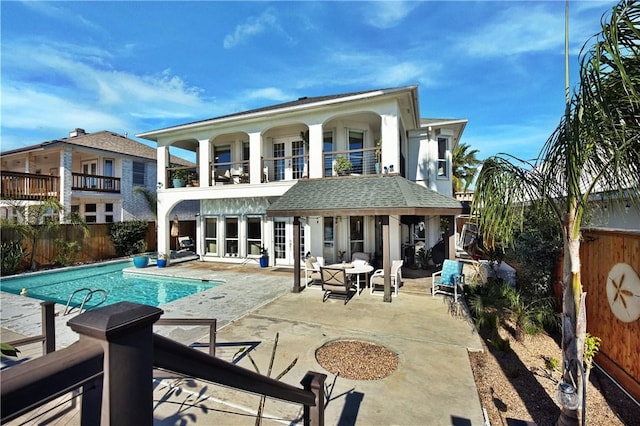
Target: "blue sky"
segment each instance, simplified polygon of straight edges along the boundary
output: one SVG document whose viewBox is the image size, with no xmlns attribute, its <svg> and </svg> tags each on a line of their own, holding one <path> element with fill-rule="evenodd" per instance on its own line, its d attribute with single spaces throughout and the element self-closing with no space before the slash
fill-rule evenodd
<svg viewBox="0 0 640 426">
<path fill-rule="evenodd" d="M 327 2 L 168 2 L 125 1 L 111 2 L 1 2 L 1 151 L 5 151 L 65 136 L 77 126 L 90 132 L 108 130 L 133 136 L 137 133 L 297 99 L 303 97 L 417 84 L 422 118 L 467 118 L 469 122 L 461 141 L 478 150 L 481 159 L 502 151 L 527 159 L 534 158 L 557 125 L 564 109 L 564 0 L 527 2 L 523 1 Z M 601 17 L 617 3 L 609 1 L 571 1 L 569 8 L 571 86 L 577 85 L 578 54 L 583 44 L 600 31 Z"/>
</svg>

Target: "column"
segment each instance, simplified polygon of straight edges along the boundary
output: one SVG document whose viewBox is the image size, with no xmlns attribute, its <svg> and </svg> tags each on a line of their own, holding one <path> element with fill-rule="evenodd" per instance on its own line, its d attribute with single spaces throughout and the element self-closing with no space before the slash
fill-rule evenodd
<svg viewBox="0 0 640 426">
<path fill-rule="evenodd" d="M 400 143 L 398 131 L 398 117 L 395 115 L 381 115 L 381 132 L 382 142 L 381 147 L 382 155 L 381 166 L 384 171 L 384 167 L 390 168 L 392 165 L 396 174 L 400 171 Z"/>
<path fill-rule="evenodd" d="M 309 125 L 309 178 L 322 178 L 324 171 L 323 144 L 323 129 L 322 124 Z"/>
<path fill-rule="evenodd" d="M 210 167 L 212 151 L 209 144 L 209 139 L 205 139 L 203 140 L 199 140 L 198 157 L 198 162 L 199 168 L 198 172 L 199 176 L 199 185 L 208 187 L 211 186 L 211 165 Z"/>
<path fill-rule="evenodd" d="M 250 174 L 250 184 L 260 184 L 262 181 L 263 172 L 262 167 L 262 143 L 261 132 L 254 132 L 249 134 L 250 168 L 249 166 Z"/>
</svg>

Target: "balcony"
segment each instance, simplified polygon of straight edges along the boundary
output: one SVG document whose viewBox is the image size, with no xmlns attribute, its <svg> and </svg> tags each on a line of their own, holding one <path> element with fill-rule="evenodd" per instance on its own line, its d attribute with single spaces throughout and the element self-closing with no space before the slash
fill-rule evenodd
<svg viewBox="0 0 640 426">
<path fill-rule="evenodd" d="M 72 173 L 72 190 L 92 191 L 96 192 L 117 193 L 121 192 L 120 182 L 121 183 L 120 178 L 109 176 L 105 176 L 77 173 Z"/>
<path fill-rule="evenodd" d="M 379 148 L 373 147 L 356 150 L 324 152 L 324 177 L 329 177 L 339 175 L 371 175 L 380 174 L 384 170 L 380 170 L 379 159 Z M 336 171 L 336 164 L 341 157 L 347 160 L 344 164 L 351 167 L 346 167 L 342 170 Z M 394 172 L 392 170 L 388 172 Z"/>
<path fill-rule="evenodd" d="M 16 172 L 1 171 L 0 174 L 0 194 L 2 199 L 31 200 L 39 200 L 45 198 L 55 198 L 59 197 L 59 178 L 55 176 Z"/>
</svg>

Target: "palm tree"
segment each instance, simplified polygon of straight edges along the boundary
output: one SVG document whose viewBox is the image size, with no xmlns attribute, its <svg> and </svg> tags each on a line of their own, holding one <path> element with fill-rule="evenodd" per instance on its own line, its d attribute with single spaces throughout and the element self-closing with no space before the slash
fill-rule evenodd
<svg viewBox="0 0 640 426">
<path fill-rule="evenodd" d="M 459 143 L 454 150 L 452 160 L 453 176 L 452 181 L 454 194 L 457 192 L 462 192 L 466 191 L 476 175 L 478 167 L 483 162 L 476 158 L 476 154 L 480 151 L 476 149 L 466 152 L 471 147 L 464 143 Z"/>
<path fill-rule="evenodd" d="M 89 231 L 88 226 L 76 212 L 65 214 L 65 209 L 58 199 L 48 198 L 33 204 L 18 200 L 5 200 L 18 214 L 20 219 L 16 222 L 6 219 L 0 220 L 0 227 L 7 229 L 11 229 L 15 231 L 31 244 L 30 264 L 30 270 L 34 272 L 37 268 L 35 259 L 36 257 L 37 241 L 41 239 L 46 235 L 52 233 L 59 233 L 58 230 L 62 227 L 60 217 L 63 222 L 78 226 L 84 235 L 88 235 Z"/>
<path fill-rule="evenodd" d="M 552 209 L 562 228 L 564 251 L 562 338 L 563 359 L 565 364 L 564 380 L 570 381 L 570 375 L 577 379 L 579 395 L 583 385 L 577 370 L 582 366 L 586 326 L 585 294 L 582 289 L 580 269 L 580 227 L 591 195 L 602 189 L 629 196 L 634 204 L 639 205 L 640 166 L 640 3 L 632 0 L 623 0 L 613 8 L 609 24 L 603 19 L 602 30 L 589 50 L 580 53 L 580 85 L 567 104 L 566 113 L 544 146 L 537 161 L 531 163 L 503 154 L 486 160 L 477 181 L 473 208 L 482 213 L 479 220 L 485 243 L 490 244 L 498 239 L 504 244 L 511 244 L 515 229 L 522 223 L 524 204 L 528 200 L 539 199 Z M 558 424 L 571 424 L 577 422 L 578 411 L 563 409 Z"/>
<path fill-rule="evenodd" d="M 133 195 L 139 195 L 143 197 L 157 224 L 157 193 L 152 191 L 145 187 L 136 186 L 133 190 Z"/>
</svg>

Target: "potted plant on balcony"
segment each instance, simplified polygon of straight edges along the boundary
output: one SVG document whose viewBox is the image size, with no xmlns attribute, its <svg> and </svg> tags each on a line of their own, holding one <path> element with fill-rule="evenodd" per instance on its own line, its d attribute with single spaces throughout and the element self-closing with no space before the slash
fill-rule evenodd
<svg viewBox="0 0 640 426">
<path fill-rule="evenodd" d="M 176 169 L 171 172 L 172 178 L 173 187 L 176 188 L 180 187 L 184 187 L 191 177 L 191 172 L 187 168 Z"/>
<path fill-rule="evenodd" d="M 159 268 L 163 268 L 167 266 L 167 262 L 169 257 L 167 254 L 163 253 L 158 253 L 157 260 L 157 267 Z"/>
<path fill-rule="evenodd" d="M 260 250 L 261 255 L 260 260 L 260 266 L 264 268 L 268 266 L 269 264 L 269 260 L 268 249 L 263 246 L 262 246 Z"/>
<path fill-rule="evenodd" d="M 340 176 L 348 175 L 351 171 L 352 169 L 352 165 L 351 161 L 347 158 L 343 156 L 338 156 L 335 163 L 334 168 L 335 172 Z"/>
<path fill-rule="evenodd" d="M 374 152 L 375 161 L 374 164 L 375 169 L 375 173 L 378 174 L 380 173 L 381 153 L 381 139 L 376 139 L 375 142 L 375 146 L 376 148 Z"/>
</svg>

